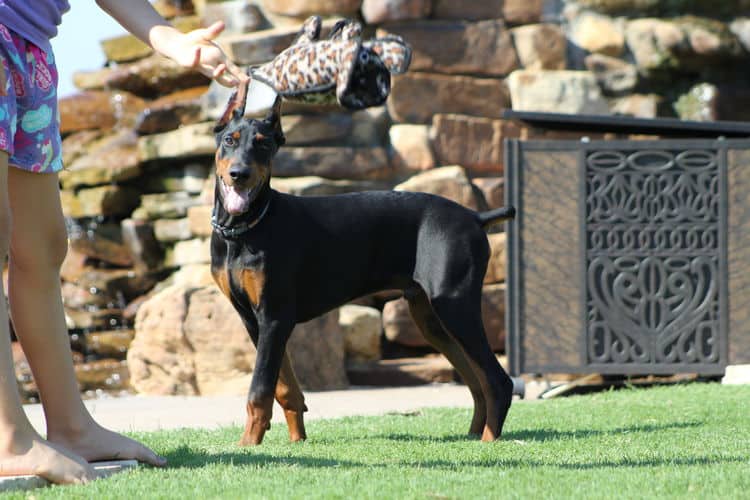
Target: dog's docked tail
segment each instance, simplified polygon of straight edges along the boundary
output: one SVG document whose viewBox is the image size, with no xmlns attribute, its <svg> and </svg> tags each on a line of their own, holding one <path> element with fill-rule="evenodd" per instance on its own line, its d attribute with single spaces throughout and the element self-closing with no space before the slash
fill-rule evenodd
<svg viewBox="0 0 750 500">
<path fill-rule="evenodd" d="M 490 210 L 485 212 L 477 213 L 477 217 L 480 224 L 483 228 L 485 228 L 494 224 L 511 219 L 515 217 L 516 211 L 513 206 L 506 206 L 498 209 Z"/>
</svg>

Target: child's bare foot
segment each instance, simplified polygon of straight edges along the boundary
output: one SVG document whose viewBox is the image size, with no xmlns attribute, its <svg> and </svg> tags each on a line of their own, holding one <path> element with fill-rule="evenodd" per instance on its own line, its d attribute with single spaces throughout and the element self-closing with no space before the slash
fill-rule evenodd
<svg viewBox="0 0 750 500">
<path fill-rule="evenodd" d="M 166 459 L 158 456 L 150 449 L 136 441 L 114 432 L 108 430 L 93 422 L 81 431 L 55 431 L 48 429 L 48 439 L 52 442 L 60 445 L 74 452 L 90 462 L 104 460 L 119 460 L 134 459 L 144 463 L 159 467 L 166 465 Z"/>
<path fill-rule="evenodd" d="M 35 475 L 57 484 L 77 484 L 84 483 L 96 479 L 96 474 L 92 467 L 82 459 L 46 441 L 36 434 L 35 436 L 14 436 L 9 443 L 3 443 L 0 447 L 0 476 Z"/>
</svg>

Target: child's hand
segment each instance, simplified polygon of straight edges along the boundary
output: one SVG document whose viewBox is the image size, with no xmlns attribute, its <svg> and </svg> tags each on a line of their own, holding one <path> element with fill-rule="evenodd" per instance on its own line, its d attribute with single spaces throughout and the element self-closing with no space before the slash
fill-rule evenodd
<svg viewBox="0 0 750 500">
<path fill-rule="evenodd" d="M 224 30 L 224 24 L 219 21 L 206 28 L 194 30 L 188 33 L 182 33 L 166 22 L 147 0 L 124 2 L 120 0 L 96 0 L 98 5 L 138 38 L 151 46 L 157 51 L 183 66 L 195 69 L 208 77 L 215 79 L 221 84 L 227 86 L 236 86 L 239 82 L 248 80 L 247 76 L 229 60 L 219 46 L 213 40 Z"/>
<path fill-rule="evenodd" d="M 171 39 L 168 47 L 164 47 L 162 51 L 180 65 L 193 68 L 210 78 L 225 86 L 231 87 L 248 78 L 241 70 L 228 59 L 222 49 L 213 41 L 224 29 L 224 22 L 218 21 L 208 27 L 194 30 Z"/>
</svg>

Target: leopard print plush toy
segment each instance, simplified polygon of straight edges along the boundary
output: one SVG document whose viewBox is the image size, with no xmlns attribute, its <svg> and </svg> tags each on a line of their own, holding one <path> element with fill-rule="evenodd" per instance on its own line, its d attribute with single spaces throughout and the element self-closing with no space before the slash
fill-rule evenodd
<svg viewBox="0 0 750 500">
<path fill-rule="evenodd" d="M 271 86 L 280 95 L 288 100 L 319 104 L 337 103 L 346 108 L 356 110 L 383 104 L 390 93 L 390 75 L 404 73 L 408 68 L 411 58 L 411 49 L 399 36 L 390 36 L 362 41 L 361 36 L 362 26 L 353 20 L 343 20 L 336 23 L 328 39 L 320 40 L 322 22 L 320 17 L 312 16 L 306 20 L 293 44 L 268 63 L 250 70 L 251 77 Z"/>
</svg>

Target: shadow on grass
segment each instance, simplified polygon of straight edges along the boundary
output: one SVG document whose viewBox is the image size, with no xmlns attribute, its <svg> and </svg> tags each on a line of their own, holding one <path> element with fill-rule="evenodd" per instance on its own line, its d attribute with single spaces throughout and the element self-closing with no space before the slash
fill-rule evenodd
<svg viewBox="0 0 750 500">
<path fill-rule="evenodd" d="M 606 460 L 591 462 L 572 463 L 561 460 L 520 459 L 506 456 L 493 459 L 459 458 L 453 461 L 445 460 L 411 460 L 407 457 L 387 463 L 368 463 L 348 460 L 302 456 L 275 456 L 264 453 L 222 452 L 216 453 L 194 450 L 184 446 L 166 453 L 170 469 L 196 469 L 215 464 L 231 466 L 256 466 L 260 468 L 272 468 L 276 466 L 291 466 L 320 469 L 336 468 L 347 469 L 372 469 L 395 468 L 433 469 L 448 471 L 460 471 L 464 468 L 478 468 L 517 469 L 551 467 L 568 470 L 591 470 L 611 468 L 644 468 L 666 466 L 672 467 L 720 465 L 734 463 L 747 463 L 747 458 L 743 456 L 712 457 L 700 456 L 685 458 L 624 458 L 620 460 Z"/>
<path fill-rule="evenodd" d="M 199 468 L 214 464 L 241 466 L 245 465 L 258 466 L 294 465 L 317 468 L 342 467 L 361 467 L 370 465 L 357 462 L 324 458 L 300 456 L 275 456 L 264 453 L 256 453 L 257 448 L 253 448 L 253 452 L 247 451 L 210 453 L 202 450 L 195 450 L 183 445 L 163 454 L 168 461 L 168 468 Z"/>
<path fill-rule="evenodd" d="M 330 457 L 330 450 L 326 451 L 327 458 L 310 456 L 294 456 L 294 445 L 290 445 L 289 452 L 284 455 L 273 455 L 262 451 L 262 447 L 228 452 L 211 453 L 204 450 L 197 450 L 184 445 L 165 453 L 170 469 L 196 469 L 217 464 L 232 466 L 247 466 L 272 469 L 277 466 L 292 466 L 317 469 L 340 468 L 344 469 L 373 468 L 424 468 L 458 472 L 464 467 L 506 469 L 537 467 L 551 467 L 568 470 L 591 470 L 624 467 L 633 468 L 697 466 L 704 466 L 737 463 L 747 463 L 747 457 L 737 456 L 654 457 L 611 459 L 596 461 L 586 461 L 586 457 L 577 456 L 574 447 L 570 452 L 548 460 L 533 458 L 517 458 L 511 451 L 492 458 L 458 457 L 454 460 L 434 460 L 410 457 L 407 453 L 387 463 L 371 463 Z M 627 433 L 652 433 L 673 429 L 690 428 L 700 426 L 695 422 L 681 422 L 671 424 L 634 426 L 603 430 L 578 431 L 536 430 L 526 430 L 505 433 L 504 441 L 517 440 L 542 442 L 557 439 L 581 439 L 593 436 Z M 352 442 L 356 441 L 381 439 L 399 441 L 447 443 L 454 442 L 468 442 L 475 439 L 465 435 L 433 436 L 398 434 L 387 434 L 351 437 L 335 440 L 328 439 L 318 440 L 312 439 L 305 451 L 310 453 L 309 445 Z M 579 463 L 576 458 L 583 458 Z"/>
<path fill-rule="evenodd" d="M 692 428 L 702 426 L 702 422 L 690 421 L 665 424 L 658 424 L 636 425 L 611 429 L 594 429 L 569 431 L 548 429 L 536 429 L 509 431 L 503 433 L 502 441 L 511 441 L 515 440 L 541 442 L 565 439 L 583 439 L 592 437 L 612 435 L 661 432 L 666 430 Z M 477 441 L 479 437 L 466 434 L 444 435 L 436 436 L 401 433 L 384 433 L 347 437 L 346 440 L 369 440 L 376 439 L 398 441 L 459 442 Z M 329 443 L 334 441 L 329 438 L 323 438 L 318 442 Z"/>
<path fill-rule="evenodd" d="M 579 439 L 583 439 L 592 437 L 613 435 L 661 432 L 673 429 L 680 429 L 700 427 L 704 423 L 696 421 L 688 421 L 686 422 L 677 422 L 662 424 L 651 424 L 641 425 L 639 424 L 611 429 L 592 429 L 568 431 L 548 429 L 520 430 L 507 432 L 503 435 L 503 439 L 510 440 L 533 441 L 544 442 L 544 441 L 574 438 Z"/>
</svg>

